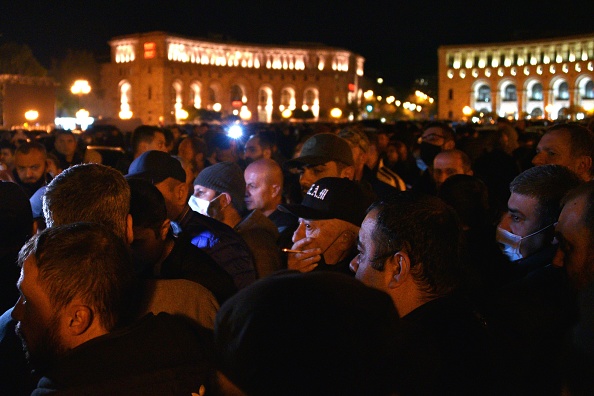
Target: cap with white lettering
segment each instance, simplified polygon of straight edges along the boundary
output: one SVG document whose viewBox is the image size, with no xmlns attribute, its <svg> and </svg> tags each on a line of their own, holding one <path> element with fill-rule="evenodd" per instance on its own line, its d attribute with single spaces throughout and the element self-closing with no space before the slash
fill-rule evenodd
<svg viewBox="0 0 594 396">
<path fill-rule="evenodd" d="M 338 219 L 349 222 L 359 227 L 365 217 L 367 207 L 371 204 L 368 200 L 358 184 L 346 178 L 327 177 L 319 180 L 312 185 L 306 194 L 301 204 L 282 204 L 278 206 L 279 210 L 292 214 L 298 217 L 310 220 L 317 220 Z"/>
</svg>

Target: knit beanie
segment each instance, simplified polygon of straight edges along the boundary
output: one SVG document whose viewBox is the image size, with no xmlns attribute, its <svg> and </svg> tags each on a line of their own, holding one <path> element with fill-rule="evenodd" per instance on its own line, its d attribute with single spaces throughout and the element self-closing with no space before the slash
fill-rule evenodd
<svg viewBox="0 0 594 396">
<path fill-rule="evenodd" d="M 193 185 L 199 185 L 223 193 L 227 193 L 231 196 L 232 204 L 241 215 L 245 209 L 244 197 L 245 199 L 245 181 L 242 170 L 236 162 L 221 162 L 207 167 L 201 171 L 194 181 Z"/>
</svg>

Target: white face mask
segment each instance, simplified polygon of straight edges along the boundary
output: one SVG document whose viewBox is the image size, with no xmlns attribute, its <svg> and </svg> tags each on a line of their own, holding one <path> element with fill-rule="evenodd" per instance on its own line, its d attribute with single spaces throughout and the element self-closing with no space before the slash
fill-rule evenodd
<svg viewBox="0 0 594 396">
<path fill-rule="evenodd" d="M 496 236 L 496 241 L 502 245 L 501 248 L 503 253 L 508 257 L 510 261 L 516 261 L 524 258 L 520 252 L 521 243 L 523 240 L 538 234 L 552 226 L 553 226 L 557 223 L 553 223 L 535 232 L 523 237 L 521 237 L 509 231 L 499 227 L 497 227 Z"/>
<path fill-rule="evenodd" d="M 198 198 L 192 195 L 189 199 L 188 204 L 192 210 L 199 213 L 204 215 L 207 216 L 208 207 L 210 203 L 210 201 L 204 199 Z"/>
<path fill-rule="evenodd" d="M 203 215 L 210 217 L 216 218 L 220 209 L 220 197 L 223 195 L 221 194 L 210 201 L 191 195 L 188 201 L 188 204 L 191 209 Z"/>
</svg>

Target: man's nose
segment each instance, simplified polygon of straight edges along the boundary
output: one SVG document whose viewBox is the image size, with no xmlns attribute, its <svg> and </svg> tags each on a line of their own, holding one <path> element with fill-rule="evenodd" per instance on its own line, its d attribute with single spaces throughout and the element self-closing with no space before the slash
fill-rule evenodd
<svg viewBox="0 0 594 396">
<path fill-rule="evenodd" d="M 305 238 L 305 227 L 303 223 L 299 223 L 299 224 L 293 235 L 292 240 L 293 243 Z"/>
<path fill-rule="evenodd" d="M 544 165 L 545 163 L 544 158 L 544 154 L 542 153 L 538 153 L 533 157 L 532 162 L 532 164 L 536 166 Z"/>
</svg>

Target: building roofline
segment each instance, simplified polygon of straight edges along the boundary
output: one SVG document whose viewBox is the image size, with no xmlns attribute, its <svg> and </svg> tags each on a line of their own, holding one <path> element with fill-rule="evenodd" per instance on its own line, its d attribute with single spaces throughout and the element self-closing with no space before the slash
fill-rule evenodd
<svg viewBox="0 0 594 396">
<path fill-rule="evenodd" d="M 543 38 L 541 39 L 519 40 L 487 43 L 467 44 L 445 45 L 438 47 L 438 50 L 444 50 L 474 48 L 488 48 L 493 47 L 529 45 L 544 44 L 563 43 L 569 41 L 589 39 L 594 40 L 594 31 L 592 33 L 568 36 Z"/>
</svg>

